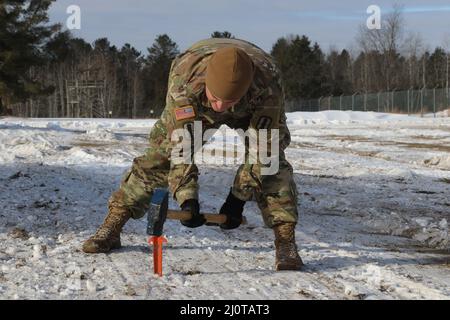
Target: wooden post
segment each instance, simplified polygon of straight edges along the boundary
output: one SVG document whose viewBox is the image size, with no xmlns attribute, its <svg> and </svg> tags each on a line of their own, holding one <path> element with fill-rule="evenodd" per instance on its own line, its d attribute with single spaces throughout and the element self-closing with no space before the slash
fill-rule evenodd
<svg viewBox="0 0 450 320">
<path fill-rule="evenodd" d="M 434 118 L 436 118 L 436 88 L 433 88 L 433 108 Z"/>
<path fill-rule="evenodd" d="M 409 94 L 410 90 L 408 88 L 407 93 L 407 107 L 408 117 L 410 114 L 410 105 L 409 107 L 410 103 L 410 98 Z"/>
</svg>

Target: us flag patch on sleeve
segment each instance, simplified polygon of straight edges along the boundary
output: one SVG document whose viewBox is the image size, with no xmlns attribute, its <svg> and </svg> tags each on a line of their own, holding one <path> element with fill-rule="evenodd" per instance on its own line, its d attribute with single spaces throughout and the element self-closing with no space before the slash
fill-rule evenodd
<svg viewBox="0 0 450 320">
<path fill-rule="evenodd" d="M 194 117 L 195 117 L 195 112 L 193 106 L 189 105 L 187 106 L 175 108 L 175 117 L 177 121 L 187 119 Z"/>
</svg>

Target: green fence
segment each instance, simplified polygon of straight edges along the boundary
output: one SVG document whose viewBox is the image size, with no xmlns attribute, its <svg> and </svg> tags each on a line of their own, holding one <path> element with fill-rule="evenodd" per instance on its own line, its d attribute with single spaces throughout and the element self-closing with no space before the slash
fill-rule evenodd
<svg viewBox="0 0 450 320">
<path fill-rule="evenodd" d="M 286 101 L 285 107 L 287 112 L 300 111 L 314 111 L 335 110 L 370 111 L 388 113 L 421 114 L 419 115 L 434 114 L 446 110 L 450 108 L 450 88 L 437 88 L 429 89 L 425 88 L 420 90 L 392 91 L 388 92 L 368 93 L 356 93 L 350 96 L 337 96 L 321 97 L 317 99 L 303 100 L 304 99 Z"/>
</svg>

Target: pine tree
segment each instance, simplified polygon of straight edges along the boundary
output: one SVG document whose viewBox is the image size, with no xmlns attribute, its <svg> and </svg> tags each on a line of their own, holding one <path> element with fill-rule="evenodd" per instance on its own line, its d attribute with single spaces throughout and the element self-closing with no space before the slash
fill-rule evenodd
<svg viewBox="0 0 450 320">
<path fill-rule="evenodd" d="M 144 78 L 146 91 L 145 96 L 145 101 L 147 104 L 148 110 L 154 110 L 154 114 L 157 115 L 161 113 L 165 105 L 165 99 L 167 91 L 167 87 L 168 77 L 172 61 L 176 56 L 179 53 L 178 48 L 176 43 L 172 41 L 168 35 L 164 34 L 158 36 L 152 46 L 148 50 L 148 55 L 146 59 L 146 64 Z"/>
<path fill-rule="evenodd" d="M 46 56 L 43 49 L 46 43 L 60 29 L 60 25 L 47 25 L 48 21 L 47 11 L 53 0 L 2 0 L 0 3 L 0 114 L 5 113 L 5 109 L 10 104 L 17 101 L 22 101 L 27 98 L 50 92 L 52 88 L 43 86 L 41 82 L 36 80 L 33 72 L 32 67 L 45 64 Z"/>
<path fill-rule="evenodd" d="M 222 32 L 218 31 L 216 31 L 211 34 L 211 38 L 229 38 L 233 39 L 235 38 L 230 32 L 226 31 Z"/>
<path fill-rule="evenodd" d="M 324 94 L 329 88 L 323 88 L 321 84 L 325 82 L 324 64 L 324 56 L 318 44 L 311 45 L 310 40 L 305 36 L 297 36 L 286 38 L 280 38 L 273 47 L 271 53 L 275 59 L 280 70 L 287 99 L 312 98 L 316 98 Z"/>
<path fill-rule="evenodd" d="M 437 47 L 434 51 L 429 57 L 427 64 L 427 83 L 430 88 L 438 87 L 442 88 L 446 86 L 446 70 L 444 66 L 446 66 L 447 58 L 445 50 L 439 47 Z"/>
<path fill-rule="evenodd" d="M 141 53 L 134 48 L 130 44 L 126 43 L 119 52 L 120 70 L 120 76 L 122 85 L 123 95 L 123 101 L 122 105 L 125 109 L 123 115 L 131 118 L 135 118 L 137 113 L 137 94 L 139 86 L 140 74 L 142 62 Z"/>
</svg>

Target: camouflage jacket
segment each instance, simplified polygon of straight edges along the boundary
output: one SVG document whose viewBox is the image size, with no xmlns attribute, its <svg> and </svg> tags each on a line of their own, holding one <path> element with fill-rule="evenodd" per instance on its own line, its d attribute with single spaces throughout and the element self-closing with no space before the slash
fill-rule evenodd
<svg viewBox="0 0 450 320">
<path fill-rule="evenodd" d="M 202 121 L 203 129 L 216 128 L 223 124 L 235 129 L 240 128 L 244 130 L 249 128 L 260 129 L 279 129 L 280 149 L 284 150 L 290 142 L 290 135 L 286 126 L 284 110 L 284 98 L 279 73 L 271 56 L 266 53 L 261 49 L 246 41 L 234 39 L 212 38 L 197 42 L 183 53 L 176 57 L 172 63 L 169 78 L 165 109 L 162 116 L 167 128 L 169 140 L 173 130 L 184 127 L 187 123 L 195 121 Z M 246 95 L 232 108 L 224 112 L 215 112 L 211 107 L 205 94 L 205 75 L 207 63 L 212 54 L 218 49 L 230 45 L 243 49 L 251 58 L 255 66 L 255 72 L 254 79 Z M 168 179 L 170 189 L 178 203 L 191 198 L 198 198 L 198 187 L 197 182 L 198 170 L 195 165 L 179 164 L 172 164 Z M 187 118 L 179 117 L 178 111 L 188 107 L 190 111 Z"/>
</svg>

